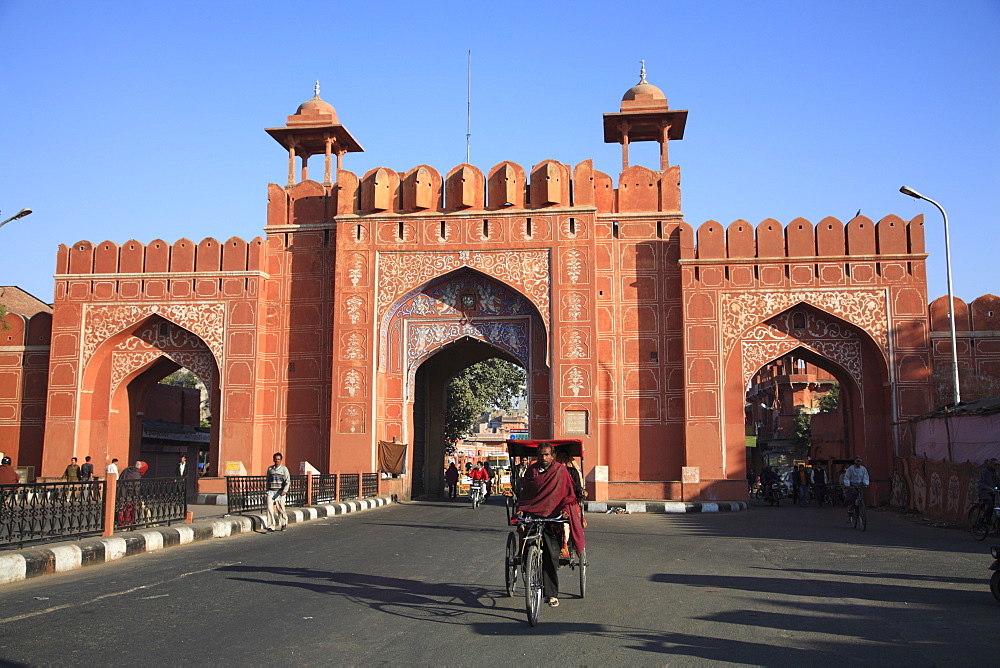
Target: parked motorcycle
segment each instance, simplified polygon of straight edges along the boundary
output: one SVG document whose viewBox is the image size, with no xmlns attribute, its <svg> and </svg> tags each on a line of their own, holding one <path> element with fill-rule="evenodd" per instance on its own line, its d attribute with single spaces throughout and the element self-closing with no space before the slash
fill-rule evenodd
<svg viewBox="0 0 1000 668">
<path fill-rule="evenodd" d="M 990 568 L 993 572 L 990 581 L 990 588 L 993 595 L 998 602 L 1000 602 L 1000 546 L 993 546 L 991 549 L 991 555 L 994 559 L 994 561 Z"/>
</svg>

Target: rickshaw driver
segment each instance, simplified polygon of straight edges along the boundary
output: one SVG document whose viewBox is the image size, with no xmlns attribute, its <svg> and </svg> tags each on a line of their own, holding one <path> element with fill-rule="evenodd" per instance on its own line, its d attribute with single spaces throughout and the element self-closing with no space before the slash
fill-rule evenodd
<svg viewBox="0 0 1000 668">
<path fill-rule="evenodd" d="M 584 549 L 584 533 L 579 513 L 568 512 L 570 506 L 578 503 L 572 477 L 564 465 L 556 461 L 552 445 L 542 443 L 537 449 L 537 460 L 526 469 L 518 498 L 517 511 L 518 515 L 548 519 L 563 517 L 569 519 L 571 537 L 579 552 Z M 543 545 L 542 572 L 543 595 L 549 607 L 558 607 L 558 563 L 562 540 L 562 524 L 545 524 L 542 541 Z"/>
</svg>

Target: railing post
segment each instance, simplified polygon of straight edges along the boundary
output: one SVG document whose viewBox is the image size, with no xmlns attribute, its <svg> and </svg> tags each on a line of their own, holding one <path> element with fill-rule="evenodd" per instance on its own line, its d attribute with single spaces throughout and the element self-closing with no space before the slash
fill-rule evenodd
<svg viewBox="0 0 1000 668">
<path fill-rule="evenodd" d="M 313 479 L 313 475 L 311 471 L 306 471 L 306 495 L 305 506 L 309 506 L 313 505 L 313 487 L 314 483 Z"/>
<path fill-rule="evenodd" d="M 117 496 L 117 485 L 118 475 L 112 473 L 108 473 L 105 480 L 104 507 L 104 528 L 102 536 L 109 537 L 114 534 L 116 500 Z"/>
<path fill-rule="evenodd" d="M 341 487 L 342 477 L 340 471 L 338 471 L 334 474 L 336 475 L 335 496 L 335 501 L 340 503 L 341 499 Z"/>
</svg>

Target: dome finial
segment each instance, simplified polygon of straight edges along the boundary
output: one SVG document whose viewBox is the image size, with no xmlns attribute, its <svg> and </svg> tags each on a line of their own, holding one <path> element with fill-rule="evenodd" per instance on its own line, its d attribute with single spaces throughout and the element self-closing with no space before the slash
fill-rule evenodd
<svg viewBox="0 0 1000 668">
<path fill-rule="evenodd" d="M 640 80 L 639 84 L 647 83 L 646 78 L 645 61 L 641 60 Z"/>
<path fill-rule="evenodd" d="M 320 94 L 320 84 L 318 78 L 315 83 L 314 90 L 314 94 L 316 98 L 319 98 Z"/>
</svg>

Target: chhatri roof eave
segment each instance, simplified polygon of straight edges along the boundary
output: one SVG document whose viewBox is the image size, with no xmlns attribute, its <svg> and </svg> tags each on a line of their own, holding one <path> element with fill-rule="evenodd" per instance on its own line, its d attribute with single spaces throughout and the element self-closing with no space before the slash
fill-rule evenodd
<svg viewBox="0 0 1000 668">
<path fill-rule="evenodd" d="M 312 154 L 325 152 L 324 136 L 333 134 L 339 148 L 347 152 L 364 152 L 363 148 L 359 143 L 342 124 L 323 124 L 321 125 L 302 125 L 265 128 L 266 132 L 287 150 L 294 144 L 297 149 L 307 147 L 312 150 Z"/>
<path fill-rule="evenodd" d="M 627 121 L 632 127 L 629 132 L 629 141 L 659 141 L 659 129 L 663 123 L 669 124 L 668 140 L 682 140 L 685 130 L 688 110 L 669 110 L 663 111 L 637 110 L 603 114 L 604 132 L 604 143 L 622 143 L 622 133 L 619 127 L 622 121 Z"/>
</svg>

